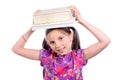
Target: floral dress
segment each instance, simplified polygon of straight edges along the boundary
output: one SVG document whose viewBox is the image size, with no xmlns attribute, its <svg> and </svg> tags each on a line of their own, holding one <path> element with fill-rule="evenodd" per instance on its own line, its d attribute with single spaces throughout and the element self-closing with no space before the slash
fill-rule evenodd
<svg viewBox="0 0 120 80">
<path fill-rule="evenodd" d="M 44 80 L 83 80 L 82 73 L 82 68 L 87 62 L 88 61 L 84 60 L 83 52 L 82 52 L 83 50 L 82 49 L 76 50 L 74 50 L 67 54 L 62 56 L 53 52 L 51 49 L 47 50 L 42 49 L 40 52 L 41 65 L 43 66 L 43 76 Z"/>
</svg>

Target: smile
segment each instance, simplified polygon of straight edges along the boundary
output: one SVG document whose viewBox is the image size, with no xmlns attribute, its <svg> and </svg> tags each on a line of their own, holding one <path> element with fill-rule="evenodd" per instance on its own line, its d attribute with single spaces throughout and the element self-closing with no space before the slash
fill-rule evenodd
<svg viewBox="0 0 120 80">
<path fill-rule="evenodd" d="M 65 47 L 56 51 L 59 51 L 57 52 L 63 53 L 65 48 Z"/>
</svg>

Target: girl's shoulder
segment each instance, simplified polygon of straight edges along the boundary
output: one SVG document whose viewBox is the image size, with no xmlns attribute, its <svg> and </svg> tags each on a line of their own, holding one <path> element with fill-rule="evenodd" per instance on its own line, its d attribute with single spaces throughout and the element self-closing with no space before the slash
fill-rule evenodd
<svg viewBox="0 0 120 80">
<path fill-rule="evenodd" d="M 83 50 L 85 49 L 79 49 L 71 51 L 75 54 L 73 55 L 80 56 L 84 55 Z"/>
<path fill-rule="evenodd" d="M 48 57 L 49 56 L 52 54 L 52 50 L 51 49 L 45 50 L 47 49 L 41 49 L 40 52 L 40 56 Z"/>
<path fill-rule="evenodd" d="M 40 60 L 41 62 L 41 66 L 45 65 L 50 59 L 51 61 L 52 50 L 51 49 L 45 50 L 47 49 L 41 49 L 39 55 Z"/>
<path fill-rule="evenodd" d="M 80 49 L 76 50 L 73 50 L 73 54 L 72 52 L 73 58 L 75 58 L 75 60 L 80 60 L 80 63 L 81 61 L 83 65 L 86 65 L 87 64 L 87 60 L 85 60 L 84 51 L 84 49 Z"/>
</svg>

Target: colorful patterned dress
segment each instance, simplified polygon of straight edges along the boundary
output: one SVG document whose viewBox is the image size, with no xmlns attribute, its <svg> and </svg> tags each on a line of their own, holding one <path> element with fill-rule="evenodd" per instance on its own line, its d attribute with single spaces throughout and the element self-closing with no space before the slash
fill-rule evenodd
<svg viewBox="0 0 120 80">
<path fill-rule="evenodd" d="M 48 50 L 44 50 L 44 49 L 40 51 L 40 54 L 41 64 L 43 67 L 43 76 L 44 80 L 83 80 L 82 73 L 82 68 L 87 62 L 88 61 L 84 60 L 83 52 L 82 51 L 84 50 L 80 49 L 76 51 L 77 50 L 74 50 L 67 54 L 63 56 L 59 55 L 60 54 L 53 53 L 51 49 Z"/>
</svg>

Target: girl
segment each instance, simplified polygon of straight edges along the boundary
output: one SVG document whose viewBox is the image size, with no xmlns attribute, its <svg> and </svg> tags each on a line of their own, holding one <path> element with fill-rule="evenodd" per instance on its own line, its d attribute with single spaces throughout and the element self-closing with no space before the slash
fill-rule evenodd
<svg viewBox="0 0 120 80">
<path fill-rule="evenodd" d="M 68 7 L 75 13 L 76 21 L 77 19 L 78 23 L 82 25 L 88 30 L 96 37 L 98 41 L 84 49 L 81 49 L 80 45 L 79 36 L 75 28 L 73 27 L 66 27 L 47 29 L 46 32 L 46 36 L 44 40 L 43 41 L 43 49 L 39 50 L 24 48 L 26 42 L 30 36 L 33 32 L 31 28 L 24 34 L 22 36 L 16 43 L 11 50 L 17 54 L 30 59 L 36 60 L 40 60 L 43 67 L 43 76 L 44 80 L 83 80 L 82 73 L 82 67 L 86 64 L 89 59 L 95 56 L 108 46 L 108 45 L 110 42 L 110 40 L 108 36 L 107 36 L 101 31 L 84 20 L 81 16 L 79 12 L 76 7 L 72 6 Z M 39 10 L 35 12 L 40 12 L 40 10 Z"/>
</svg>

